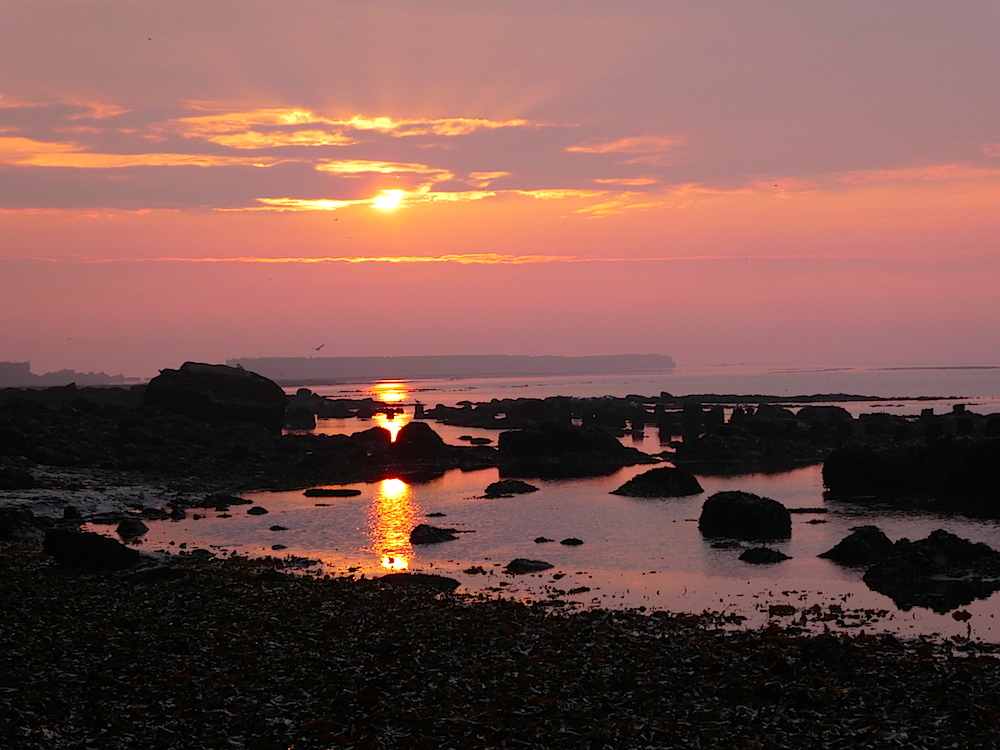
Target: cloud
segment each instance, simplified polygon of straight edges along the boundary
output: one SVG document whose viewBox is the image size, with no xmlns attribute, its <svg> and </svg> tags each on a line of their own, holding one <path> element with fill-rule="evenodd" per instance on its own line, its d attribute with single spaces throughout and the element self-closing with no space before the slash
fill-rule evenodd
<svg viewBox="0 0 1000 750">
<path fill-rule="evenodd" d="M 469 173 L 467 182 L 475 187 L 482 188 L 488 187 L 490 183 L 498 179 L 511 176 L 511 173 L 503 171 L 495 171 L 491 172 L 471 172 Z"/>
<path fill-rule="evenodd" d="M 682 144 L 685 140 L 680 137 L 648 136 L 638 136 L 609 141 L 593 140 L 577 145 L 565 147 L 567 152 L 597 154 L 617 153 L 632 154 L 653 154 L 668 151 Z"/>
<path fill-rule="evenodd" d="M 982 147 L 982 151 L 985 155 L 993 157 L 1000 157 L 1000 143 L 993 143 L 989 144 L 984 144 Z"/>
<path fill-rule="evenodd" d="M 237 157 L 201 154 L 151 153 L 139 154 L 114 154 L 86 152 L 81 144 L 69 142 L 43 142 L 21 137 L 0 137 L 0 164 L 42 167 L 64 167 L 88 169 L 105 169 L 142 166 L 243 166 L 268 167 L 278 163 L 282 160 L 265 157 Z"/>
<path fill-rule="evenodd" d="M 838 177 L 837 182 L 852 184 L 867 184 L 927 181 L 968 181 L 995 180 L 1000 178 L 1000 169 L 979 168 L 965 164 L 942 164 L 896 169 L 883 169 L 851 171 Z"/>
<path fill-rule="evenodd" d="M 609 184 L 627 186 L 643 186 L 656 184 L 660 182 L 658 178 L 650 176 L 642 176 L 633 178 L 595 178 L 591 181 L 601 184 Z"/>
<path fill-rule="evenodd" d="M 316 163 L 315 170 L 343 175 L 355 175 L 369 173 L 392 174 L 403 173 L 427 175 L 435 182 L 453 179 L 454 175 L 446 170 L 429 166 L 424 164 L 363 160 L 324 160 Z"/>
</svg>

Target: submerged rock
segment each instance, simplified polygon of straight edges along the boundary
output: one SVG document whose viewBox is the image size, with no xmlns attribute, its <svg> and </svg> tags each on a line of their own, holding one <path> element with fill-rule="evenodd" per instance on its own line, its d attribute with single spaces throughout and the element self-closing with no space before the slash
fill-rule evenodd
<svg viewBox="0 0 1000 750">
<path fill-rule="evenodd" d="M 765 547 L 758 547 L 745 550 L 739 557 L 740 560 L 751 564 L 771 564 L 780 562 L 791 558 L 791 557 L 777 550 Z"/>
<path fill-rule="evenodd" d="M 566 538 L 560 541 L 560 544 L 568 546 L 578 546 L 584 544 L 583 540 L 576 538 L 570 537 L 572 538 Z"/>
<path fill-rule="evenodd" d="M 516 558 L 507 564 L 504 571 L 510 574 L 517 575 L 547 570 L 555 567 L 548 562 L 536 560 L 531 560 L 523 558 Z"/>
<path fill-rule="evenodd" d="M 125 539 L 134 539 L 148 532 L 149 528 L 145 523 L 137 518 L 125 518 L 117 526 L 116 531 L 121 538 Z"/>
<path fill-rule="evenodd" d="M 519 494 L 525 494 L 535 492 L 539 490 L 539 488 L 521 480 L 513 479 L 507 479 L 491 483 L 487 486 L 483 497 L 489 499 L 509 497 Z"/>
<path fill-rule="evenodd" d="M 726 537 L 745 540 L 759 540 L 787 538 L 791 536 L 791 516 L 782 504 L 772 499 L 741 491 L 727 491 L 717 493 L 708 498 L 703 505 L 699 521 L 699 529 L 705 537 Z"/>
<path fill-rule="evenodd" d="M 631 497 L 658 498 L 681 497 L 705 492 L 695 476 L 685 469 L 669 467 L 659 467 L 647 471 L 632 478 L 610 493 Z"/>
<path fill-rule="evenodd" d="M 438 575 L 417 573 L 401 572 L 387 574 L 375 580 L 391 586 L 400 586 L 424 589 L 439 592 L 453 592 L 461 583 L 454 579 Z"/>
<path fill-rule="evenodd" d="M 307 497 L 354 497 L 362 494 L 361 490 L 344 488 L 311 488 L 304 491 L 303 495 Z"/>
<path fill-rule="evenodd" d="M 454 529 L 448 529 L 435 527 L 425 524 L 420 524 L 411 531 L 409 539 L 412 544 L 431 544 L 440 543 L 457 539 L 458 537 L 453 533 Z"/>
<path fill-rule="evenodd" d="M 852 566 L 868 566 L 878 562 L 891 554 L 894 549 L 894 544 L 878 527 L 871 525 L 853 527 L 851 534 L 846 537 L 829 550 L 818 555 L 818 557 L 828 559 L 843 565 Z"/>
</svg>

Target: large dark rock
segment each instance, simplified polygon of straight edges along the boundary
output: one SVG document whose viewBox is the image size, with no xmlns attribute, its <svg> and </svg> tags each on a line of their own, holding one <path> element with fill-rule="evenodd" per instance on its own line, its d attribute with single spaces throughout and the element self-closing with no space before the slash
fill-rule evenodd
<svg viewBox="0 0 1000 750">
<path fill-rule="evenodd" d="M 0 541 L 19 540 L 37 540 L 42 538 L 44 532 L 40 524 L 40 519 L 36 518 L 30 510 L 21 508 L 0 508 Z"/>
<path fill-rule="evenodd" d="M 745 550 L 739 557 L 740 560 L 751 564 L 774 564 L 791 558 L 787 555 L 777 550 L 766 547 L 756 547 Z"/>
<path fill-rule="evenodd" d="M 38 484 L 31 472 L 24 468 L 13 466 L 0 467 L 0 490 L 26 490 L 35 488 Z"/>
<path fill-rule="evenodd" d="M 46 533 L 44 541 L 44 551 L 62 564 L 108 568 L 122 568 L 134 565 L 139 560 L 139 552 L 114 540 L 96 533 L 64 529 L 52 529 Z"/>
<path fill-rule="evenodd" d="M 513 575 L 519 575 L 534 572 L 538 572 L 550 569 L 555 566 L 547 562 L 522 558 L 516 558 L 507 564 L 503 571 Z"/>
<path fill-rule="evenodd" d="M 431 427 L 428 423 L 421 421 L 411 421 L 400 429 L 392 446 L 392 450 L 396 457 L 403 459 L 435 459 L 451 456 L 451 452 L 443 440 Z"/>
<path fill-rule="evenodd" d="M 669 467 L 662 467 L 652 469 L 634 477 L 610 493 L 631 497 L 656 498 L 682 497 L 702 493 L 703 489 L 696 477 L 685 469 Z"/>
<path fill-rule="evenodd" d="M 315 413 L 310 409 L 301 404 L 291 401 L 288 405 L 284 415 L 284 427 L 289 430 L 311 430 L 315 428 L 317 424 Z"/>
<path fill-rule="evenodd" d="M 635 449 L 624 446 L 609 432 L 599 427 L 580 427 L 552 422 L 547 422 L 535 427 L 501 433 L 498 444 L 501 473 L 508 476 L 548 477 L 599 476 L 609 474 L 624 466 L 657 462 L 654 458 Z"/>
<path fill-rule="evenodd" d="M 818 555 L 817 557 L 829 559 L 840 564 L 850 566 L 868 566 L 876 563 L 893 553 L 894 544 L 877 526 L 866 525 L 853 528 L 851 534 L 846 537 L 829 550 Z"/>
<path fill-rule="evenodd" d="M 1000 589 L 1000 552 L 983 543 L 974 543 L 940 529 L 931 533 L 927 538 L 913 542 L 903 538 L 897 542 L 891 555 L 870 567 L 863 579 L 870 588 L 893 599 L 897 606 L 904 610 L 917 606 L 925 607 L 941 613 L 966 605 L 977 599 L 988 597 Z"/>
<path fill-rule="evenodd" d="M 231 421 L 255 423 L 263 426 L 273 433 L 278 433 L 282 428 L 287 399 L 282 389 L 271 380 L 251 372 L 222 365 L 187 362 L 178 370 L 165 369 L 147 385 L 143 400 L 144 405 L 165 409 L 201 422 L 212 423 Z"/>
<path fill-rule="evenodd" d="M 491 483 L 485 488 L 484 498 L 490 499 L 511 497 L 518 494 L 525 494 L 538 491 L 539 488 L 521 480 L 511 479 L 507 479 Z"/>
<path fill-rule="evenodd" d="M 790 439 L 770 434 L 753 434 L 741 427 L 727 424 L 708 434 L 696 437 L 690 436 L 676 446 L 676 453 L 671 460 L 680 467 L 704 475 L 733 476 L 751 473 L 775 473 L 821 462 L 826 457 L 828 449 L 803 439 Z"/>
<path fill-rule="evenodd" d="M 417 573 L 401 572 L 383 575 L 377 580 L 386 585 L 426 590 L 434 592 L 451 593 L 461 584 L 457 580 L 439 575 Z"/>
<path fill-rule="evenodd" d="M 772 499 L 741 491 L 728 491 L 717 493 L 708 498 L 703 505 L 699 521 L 699 529 L 705 537 L 726 537 L 744 540 L 760 540 L 788 538 L 791 534 L 791 517 L 787 509 L 780 503 Z"/>
<path fill-rule="evenodd" d="M 458 538 L 454 533 L 452 529 L 447 529 L 435 527 L 425 524 L 419 524 L 410 532 L 410 542 L 415 545 L 426 544 L 434 544 L 454 540 Z"/>
</svg>

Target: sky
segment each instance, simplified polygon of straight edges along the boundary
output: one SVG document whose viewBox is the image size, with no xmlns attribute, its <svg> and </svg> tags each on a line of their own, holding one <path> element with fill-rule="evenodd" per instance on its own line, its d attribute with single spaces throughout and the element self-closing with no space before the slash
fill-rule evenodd
<svg viewBox="0 0 1000 750">
<path fill-rule="evenodd" d="M 1000 364 L 1000 3 L 990 0 L 944 3 L 919 0 L 740 1 L 438 0 L 0 0 L 0 360 L 31 360 L 34 373 L 66 368 L 147 376 L 189 360 L 217 362 L 233 357 L 330 355 L 662 353 L 682 364 L 891 365 Z"/>
</svg>

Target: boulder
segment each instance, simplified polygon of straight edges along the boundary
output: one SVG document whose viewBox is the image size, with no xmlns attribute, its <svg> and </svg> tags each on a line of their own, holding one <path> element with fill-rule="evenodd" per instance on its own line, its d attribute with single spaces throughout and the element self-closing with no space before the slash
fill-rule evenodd
<svg viewBox="0 0 1000 750">
<path fill-rule="evenodd" d="M 483 497 L 490 499 L 510 497 L 515 495 L 536 492 L 539 488 L 520 480 L 512 479 L 508 479 L 491 483 L 487 486 Z"/>
<path fill-rule="evenodd" d="M 24 468 L 13 466 L 0 467 L 0 490 L 12 491 L 33 489 L 37 486 L 37 482 L 31 472 Z"/>
<path fill-rule="evenodd" d="M 147 385 L 143 399 L 144 405 L 161 408 L 201 422 L 216 423 L 228 421 L 247 422 L 261 425 L 273 433 L 280 433 L 287 401 L 284 391 L 271 380 L 252 372 L 228 366 L 186 362 L 177 370 L 165 369 Z"/>
<path fill-rule="evenodd" d="M 118 525 L 116 529 L 118 535 L 124 539 L 134 539 L 148 532 L 149 528 L 143 521 L 137 518 L 124 518 Z"/>
<path fill-rule="evenodd" d="M 457 580 L 439 575 L 417 573 L 401 572 L 388 574 L 375 579 L 387 585 L 421 589 L 437 592 L 451 593 L 461 584 Z"/>
<path fill-rule="evenodd" d="M 289 430 L 312 430 L 317 426 L 316 417 L 312 410 L 298 403 L 288 405 L 284 415 L 284 427 Z"/>
<path fill-rule="evenodd" d="M 705 537 L 726 537 L 744 540 L 760 540 L 788 538 L 791 534 L 791 517 L 787 509 L 780 503 L 772 499 L 741 491 L 727 491 L 717 493 L 708 498 L 703 505 L 699 521 L 699 529 Z"/>
<path fill-rule="evenodd" d="M 507 573 L 517 575 L 547 570 L 553 568 L 553 565 L 545 561 L 531 560 L 523 558 L 516 558 L 509 563 L 503 570 Z"/>
<path fill-rule="evenodd" d="M 774 564 L 791 558 L 787 555 L 777 550 L 766 547 L 756 547 L 747 549 L 739 556 L 739 559 L 750 564 Z"/>
<path fill-rule="evenodd" d="M 658 462 L 652 456 L 622 445 L 613 434 L 600 427 L 577 427 L 570 424 L 545 422 L 537 426 L 501 433 L 498 443 L 499 457 L 502 473 L 509 476 L 542 477 L 575 477 L 608 475 L 624 466 Z"/>
<path fill-rule="evenodd" d="M 568 546 L 578 546 L 584 544 L 583 540 L 576 538 L 570 537 L 572 538 L 566 538 L 560 541 L 560 544 Z"/>
<path fill-rule="evenodd" d="M 392 446 L 393 453 L 398 457 L 408 459 L 434 459 L 451 454 L 443 440 L 431 427 L 427 422 L 419 421 L 410 421 L 400 429 Z"/>
<path fill-rule="evenodd" d="M 610 493 L 631 497 L 656 498 L 682 497 L 702 493 L 703 489 L 695 476 L 686 470 L 672 467 L 662 467 L 652 469 L 634 477 Z"/>
<path fill-rule="evenodd" d="M 108 568 L 121 568 L 133 566 L 139 559 L 139 552 L 122 544 L 116 540 L 91 532 L 84 532 L 67 529 L 52 529 L 47 532 L 44 539 L 44 551 L 62 564 Z"/>
<path fill-rule="evenodd" d="M 871 566 L 893 553 L 894 543 L 877 527 L 872 525 L 853 527 L 851 534 L 846 537 L 829 550 L 818 555 L 818 557 L 828 559 L 846 566 Z"/>
<path fill-rule="evenodd" d="M 415 545 L 440 543 L 457 539 L 458 537 L 453 533 L 454 529 L 447 529 L 435 527 L 425 524 L 419 524 L 410 533 L 410 542 Z"/>
<path fill-rule="evenodd" d="M 44 532 L 40 526 L 39 521 L 30 510 L 19 508 L 0 508 L 0 541 L 19 540 L 37 540 L 42 538 Z"/>
<path fill-rule="evenodd" d="M 906 539 L 899 540 L 894 547 L 892 554 L 870 567 L 863 577 L 864 582 L 873 590 L 890 597 L 900 609 L 907 610 L 915 606 L 925 607 L 941 613 L 969 604 L 975 599 L 986 598 L 1000 589 L 1000 552 L 983 543 L 973 543 L 939 528 L 924 539 L 913 542 Z"/>
<path fill-rule="evenodd" d="M 363 493 L 358 489 L 341 488 L 311 488 L 304 491 L 303 494 L 306 497 L 352 497 L 359 496 Z"/>
</svg>

